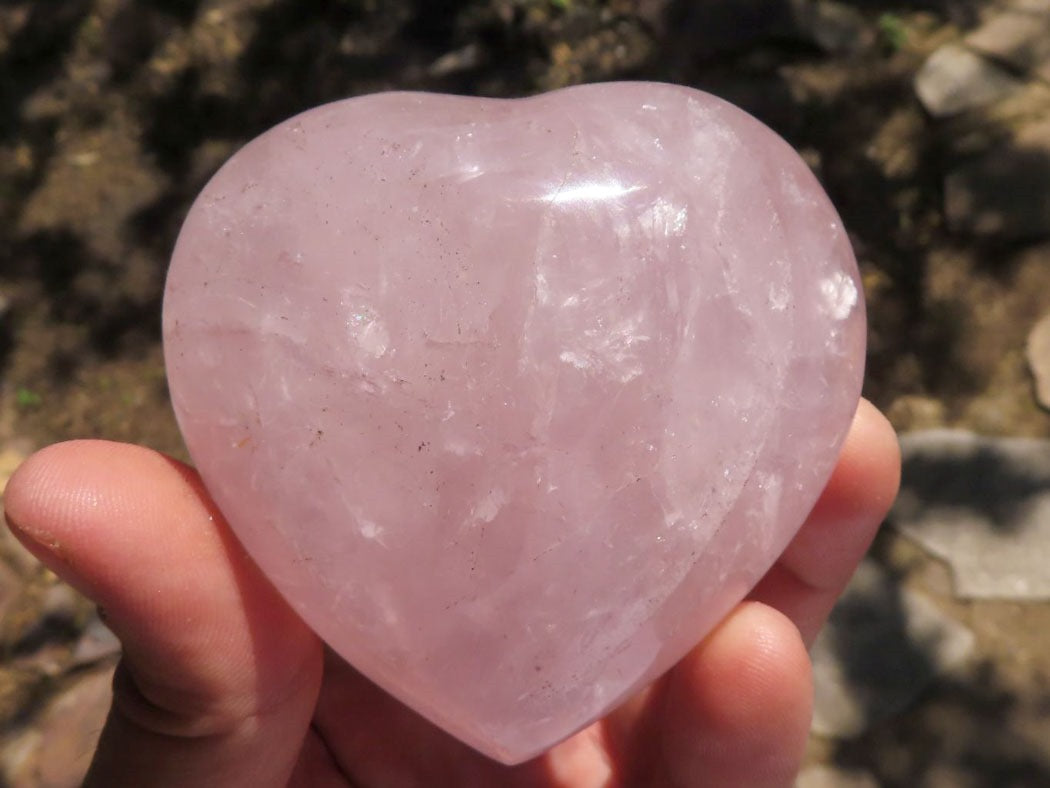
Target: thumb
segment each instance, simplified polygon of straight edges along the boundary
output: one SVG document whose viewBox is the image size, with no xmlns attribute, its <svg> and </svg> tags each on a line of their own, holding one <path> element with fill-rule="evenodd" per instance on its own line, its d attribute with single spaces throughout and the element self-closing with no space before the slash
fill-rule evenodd
<svg viewBox="0 0 1050 788">
<path fill-rule="evenodd" d="M 10 480 L 4 496 L 6 518 L 13 533 L 54 572 L 98 603 L 108 624 L 122 641 L 125 654 L 114 681 L 114 701 L 86 785 L 217 786 L 284 786 L 294 766 L 316 702 L 322 667 L 320 643 L 281 599 L 238 545 L 192 470 L 153 451 L 134 446 L 97 441 L 77 441 L 49 447 L 29 458 Z"/>
</svg>

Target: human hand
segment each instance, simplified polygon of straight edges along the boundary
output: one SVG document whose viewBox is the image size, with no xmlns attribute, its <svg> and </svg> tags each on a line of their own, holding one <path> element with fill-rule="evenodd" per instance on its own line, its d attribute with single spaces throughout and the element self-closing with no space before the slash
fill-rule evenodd
<svg viewBox="0 0 1050 788">
<path fill-rule="evenodd" d="M 790 786 L 801 763 L 812 707 L 811 665 L 806 651 L 874 535 L 896 492 L 900 457 L 891 427 L 868 402 L 862 402 L 835 472 L 805 525 L 756 589 L 715 630 L 662 679 L 611 714 L 540 757 L 518 767 L 504 767 L 472 751 L 390 697 L 328 651 L 285 604 L 238 545 L 192 469 L 140 446 L 80 440 L 52 446 L 34 455 L 12 477 L 5 493 L 6 516 L 13 533 L 49 568 L 97 602 L 124 649 L 114 682 L 114 702 L 87 779 L 87 786 L 377 786 L 748 786 Z"/>
</svg>

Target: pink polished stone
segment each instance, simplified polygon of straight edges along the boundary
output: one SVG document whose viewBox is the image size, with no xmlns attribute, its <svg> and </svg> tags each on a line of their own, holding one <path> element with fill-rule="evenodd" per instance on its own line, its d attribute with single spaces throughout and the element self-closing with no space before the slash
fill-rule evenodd
<svg viewBox="0 0 1050 788">
<path fill-rule="evenodd" d="M 305 112 L 259 137 L 230 159 L 197 199 L 179 237 L 168 281 L 164 315 L 166 354 L 175 409 L 191 454 L 236 534 L 287 600 L 334 649 L 375 682 L 463 741 L 507 764 L 529 759 L 602 715 L 678 661 L 750 590 L 794 535 L 828 478 L 859 398 L 866 324 L 856 266 L 840 220 L 808 168 L 776 134 L 730 104 L 695 90 L 657 83 L 588 85 L 512 102 L 396 92 L 347 100 Z"/>
</svg>

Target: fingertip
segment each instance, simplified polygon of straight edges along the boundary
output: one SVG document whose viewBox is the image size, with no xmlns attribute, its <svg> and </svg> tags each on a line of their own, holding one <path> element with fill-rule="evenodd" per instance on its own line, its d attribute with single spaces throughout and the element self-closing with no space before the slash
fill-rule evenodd
<svg viewBox="0 0 1050 788">
<path fill-rule="evenodd" d="M 78 512 L 96 506 L 97 502 L 91 490 L 79 484 L 69 485 L 68 458 L 84 450 L 94 455 L 107 450 L 107 442 L 79 440 L 60 443 L 45 447 L 30 455 L 13 473 L 3 491 L 4 518 L 8 527 L 21 543 L 48 566 L 66 579 L 78 584 L 79 577 L 67 577 L 71 573 L 65 565 L 69 563 L 64 536 L 70 527 L 74 527 Z"/>
<path fill-rule="evenodd" d="M 888 511 L 896 496 L 900 480 L 901 454 L 896 433 L 887 418 L 868 400 L 861 399 L 851 428 L 840 455 L 840 460 L 823 498 L 831 498 L 840 505 L 847 502 L 855 512 L 879 514 L 879 520 Z"/>
<path fill-rule="evenodd" d="M 803 756 L 812 712 L 812 671 L 806 648 L 796 627 L 787 617 L 762 603 L 743 603 L 673 671 L 668 689 L 664 749 L 675 784 L 715 786 L 788 786 L 796 776 Z"/>
<path fill-rule="evenodd" d="M 18 535 L 26 533 L 27 523 L 32 521 L 31 513 L 40 500 L 40 489 L 47 486 L 47 480 L 51 457 L 62 444 L 58 444 L 44 448 L 30 455 L 13 472 L 2 491 L 2 496 L 5 520 L 12 532 Z"/>
<path fill-rule="evenodd" d="M 100 440 L 74 440 L 48 446 L 32 454 L 13 474 L 4 493 L 5 518 L 12 533 L 51 570 L 89 596 L 106 598 L 136 585 L 138 579 L 156 577 L 156 567 L 139 558 L 181 549 L 204 540 L 215 541 L 215 529 L 201 527 L 213 518 L 203 491 L 194 485 L 195 475 L 189 467 L 145 447 Z"/>
</svg>

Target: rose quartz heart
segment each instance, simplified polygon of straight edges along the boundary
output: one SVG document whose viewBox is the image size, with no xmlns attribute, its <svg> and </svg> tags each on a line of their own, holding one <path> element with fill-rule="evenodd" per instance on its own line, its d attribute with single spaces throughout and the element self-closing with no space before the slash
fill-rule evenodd
<svg viewBox="0 0 1050 788">
<path fill-rule="evenodd" d="M 163 329 L 174 406 L 190 452 L 237 536 L 287 600 L 334 649 L 375 682 L 464 742 L 507 764 L 530 758 L 601 716 L 679 660 L 750 590 L 793 536 L 828 478 L 859 398 L 866 324 L 856 266 L 840 220 L 808 168 L 782 140 L 750 116 L 714 97 L 680 86 L 626 83 L 586 86 L 514 101 L 394 93 L 347 100 L 305 112 L 255 139 L 227 163 L 197 198 L 177 242 L 166 292 Z"/>
</svg>

